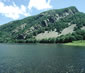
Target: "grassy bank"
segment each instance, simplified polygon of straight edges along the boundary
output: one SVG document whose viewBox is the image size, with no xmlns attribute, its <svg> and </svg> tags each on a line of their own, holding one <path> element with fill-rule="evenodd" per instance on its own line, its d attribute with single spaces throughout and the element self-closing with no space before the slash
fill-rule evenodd
<svg viewBox="0 0 85 73">
<path fill-rule="evenodd" d="M 74 41 L 71 43 L 65 43 L 65 45 L 74 46 L 85 46 L 85 40 L 82 40 L 78 41 Z"/>
</svg>

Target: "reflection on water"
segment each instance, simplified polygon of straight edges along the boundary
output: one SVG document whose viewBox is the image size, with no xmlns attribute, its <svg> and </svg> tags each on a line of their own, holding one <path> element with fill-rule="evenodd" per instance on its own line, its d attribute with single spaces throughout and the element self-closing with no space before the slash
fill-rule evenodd
<svg viewBox="0 0 85 73">
<path fill-rule="evenodd" d="M 77 47 L 67 46 L 52 44 L 0 44 L 0 73 L 85 73 L 85 47 Z"/>
</svg>

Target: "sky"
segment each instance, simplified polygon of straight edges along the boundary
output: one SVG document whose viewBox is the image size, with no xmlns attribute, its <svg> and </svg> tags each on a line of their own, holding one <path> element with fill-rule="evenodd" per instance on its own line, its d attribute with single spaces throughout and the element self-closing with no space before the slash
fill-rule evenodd
<svg viewBox="0 0 85 73">
<path fill-rule="evenodd" d="M 11 21 L 23 19 L 23 18 L 35 15 L 48 10 L 53 9 L 59 9 L 68 7 L 73 6 L 75 6 L 80 12 L 84 12 L 85 14 L 85 0 L 0 0 L 0 25 L 7 23 Z"/>
</svg>

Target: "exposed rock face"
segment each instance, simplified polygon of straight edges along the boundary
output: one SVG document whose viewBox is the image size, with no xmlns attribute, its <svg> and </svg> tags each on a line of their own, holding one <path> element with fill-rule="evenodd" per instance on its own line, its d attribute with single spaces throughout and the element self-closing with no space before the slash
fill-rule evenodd
<svg viewBox="0 0 85 73">
<path fill-rule="evenodd" d="M 62 30 L 60 34 L 57 32 L 56 33 L 56 29 L 53 31 L 46 31 L 43 33 L 38 34 L 35 38 L 38 40 L 46 39 L 59 37 L 59 36 L 68 34 L 69 33 L 73 33 L 74 31 L 74 27 L 76 27 L 76 24 L 72 24 L 72 25 L 68 27 L 63 30 Z"/>
<path fill-rule="evenodd" d="M 25 28 L 27 24 L 25 23 L 23 24 L 12 31 L 14 33 L 20 32 L 19 31 L 24 29 Z"/>
<path fill-rule="evenodd" d="M 84 26 L 80 29 L 85 30 L 85 26 Z"/>
<path fill-rule="evenodd" d="M 75 26 L 76 28 L 76 24 L 73 24 L 63 30 L 60 35 L 65 35 L 69 33 L 73 33 L 74 31 Z"/>
</svg>

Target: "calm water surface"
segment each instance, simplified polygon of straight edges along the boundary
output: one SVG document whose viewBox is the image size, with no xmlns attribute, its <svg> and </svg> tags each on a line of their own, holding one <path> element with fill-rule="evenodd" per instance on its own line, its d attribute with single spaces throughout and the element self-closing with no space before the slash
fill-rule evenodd
<svg viewBox="0 0 85 73">
<path fill-rule="evenodd" d="M 85 47 L 77 47 L 67 46 L 52 44 L 0 44 L 0 73 L 85 73 Z"/>
</svg>

